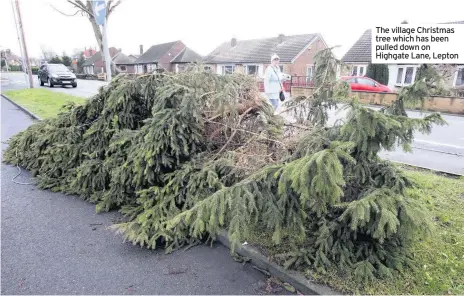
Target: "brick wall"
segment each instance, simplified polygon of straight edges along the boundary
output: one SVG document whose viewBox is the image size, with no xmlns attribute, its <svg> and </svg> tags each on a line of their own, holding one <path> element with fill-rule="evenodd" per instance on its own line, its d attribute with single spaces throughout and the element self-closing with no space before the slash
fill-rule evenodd
<svg viewBox="0 0 464 296">
<path fill-rule="evenodd" d="M 288 67 L 287 73 L 293 76 L 307 76 L 307 65 L 314 64 L 314 56 L 321 50 L 327 48 L 321 39 L 318 39 L 311 44 L 310 49 L 306 49 L 301 55 L 296 58 L 293 64 L 289 64 Z"/>
<path fill-rule="evenodd" d="M 126 67 L 126 71 L 122 71 L 122 73 L 135 73 L 135 65 L 118 65 L 118 67 L 124 66 Z"/>
<path fill-rule="evenodd" d="M 424 105 L 424 109 L 430 111 L 434 111 L 451 113 L 458 114 L 464 114 L 464 98 L 456 97 L 445 97 L 433 96 L 425 99 Z M 387 106 L 397 99 L 398 94 L 394 93 L 386 93 L 364 92 L 351 92 L 351 95 L 357 97 L 362 104 L 376 105 Z M 313 88 L 295 87 L 291 87 L 291 97 L 303 96 L 307 96 L 311 95 Z M 420 103 L 412 108 L 416 109 L 420 109 Z"/>
</svg>

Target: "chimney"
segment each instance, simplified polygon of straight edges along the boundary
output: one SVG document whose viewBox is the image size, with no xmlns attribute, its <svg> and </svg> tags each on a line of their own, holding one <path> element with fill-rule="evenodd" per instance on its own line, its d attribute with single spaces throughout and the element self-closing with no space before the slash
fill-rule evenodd
<svg viewBox="0 0 464 296">
<path fill-rule="evenodd" d="M 140 45 L 140 55 L 144 54 L 143 53 L 143 45 Z"/>
<path fill-rule="evenodd" d="M 232 38 L 231 41 L 231 47 L 235 47 L 237 44 L 237 39 L 236 38 Z"/>
<path fill-rule="evenodd" d="M 279 34 L 278 37 L 278 42 L 279 44 L 283 43 L 284 39 L 284 34 Z"/>
</svg>

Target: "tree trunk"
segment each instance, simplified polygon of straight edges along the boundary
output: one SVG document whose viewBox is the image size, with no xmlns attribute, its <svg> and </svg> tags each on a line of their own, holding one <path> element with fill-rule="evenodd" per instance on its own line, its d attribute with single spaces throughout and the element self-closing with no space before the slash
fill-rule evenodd
<svg viewBox="0 0 464 296">
<path fill-rule="evenodd" d="M 100 48 L 101 53 L 103 54 L 103 38 L 102 33 L 98 24 L 97 24 L 95 19 L 93 15 L 89 15 L 88 17 L 91 24 L 98 44 Z M 89 11 L 92 11 L 92 2 L 93 1 L 87 0 L 86 4 Z"/>
</svg>

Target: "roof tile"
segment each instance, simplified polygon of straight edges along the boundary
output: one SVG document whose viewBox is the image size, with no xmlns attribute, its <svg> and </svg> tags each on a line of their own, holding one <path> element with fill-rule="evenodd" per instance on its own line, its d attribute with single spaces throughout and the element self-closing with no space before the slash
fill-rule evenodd
<svg viewBox="0 0 464 296">
<path fill-rule="evenodd" d="M 281 62 L 290 62 L 312 41 L 319 35 L 316 34 L 307 34 L 303 35 L 283 36 L 283 42 L 279 44 L 279 37 L 261 39 L 245 40 L 237 40 L 236 46 L 231 47 L 231 42 L 225 42 L 218 47 L 207 56 L 203 61 L 207 63 L 248 63 L 257 62 L 261 63 L 270 61 L 272 54 L 277 54 L 280 58 Z"/>
<path fill-rule="evenodd" d="M 137 64 L 155 63 L 174 46 L 178 41 L 174 41 L 172 42 L 164 43 L 151 46 L 150 48 L 141 55 L 139 56 L 135 62 Z"/>
</svg>

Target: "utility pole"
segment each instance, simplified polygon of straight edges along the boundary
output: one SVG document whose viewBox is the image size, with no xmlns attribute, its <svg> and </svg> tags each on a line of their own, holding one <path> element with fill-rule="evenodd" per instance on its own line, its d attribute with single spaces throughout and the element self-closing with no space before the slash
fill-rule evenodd
<svg viewBox="0 0 464 296">
<path fill-rule="evenodd" d="M 32 73 L 29 59 L 27 50 L 25 38 L 23 26 L 19 4 L 19 0 L 15 0 L 18 16 L 18 20 L 20 32 L 23 45 L 24 53 L 26 62 L 26 66 L 29 79 L 29 84 L 30 88 L 34 88 L 33 87 Z"/>
<path fill-rule="evenodd" d="M 107 33 L 106 6 L 106 0 L 93 0 L 93 7 L 95 18 L 97 25 L 102 25 L 103 45 L 103 54 L 106 66 L 106 78 L 107 82 L 110 82 L 112 77 L 111 72 L 111 57 L 109 53 L 107 37 Z"/>
</svg>

